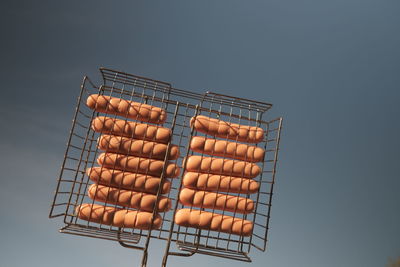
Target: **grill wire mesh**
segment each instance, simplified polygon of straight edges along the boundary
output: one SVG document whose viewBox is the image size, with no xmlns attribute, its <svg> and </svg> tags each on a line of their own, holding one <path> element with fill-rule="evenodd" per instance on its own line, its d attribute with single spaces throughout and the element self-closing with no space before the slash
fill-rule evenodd
<svg viewBox="0 0 400 267">
<path fill-rule="evenodd" d="M 103 82 L 102 86 L 96 86 L 88 77 L 84 77 L 82 84 L 62 165 L 50 212 L 49 218 L 62 217 L 64 225 L 59 232 L 70 234 L 117 241 L 123 246 L 144 251 L 141 266 L 146 266 L 149 243 L 152 238 L 166 240 L 163 267 L 167 264 L 168 256 L 190 256 L 196 253 L 250 262 L 249 253 L 252 247 L 262 251 L 266 251 L 271 204 L 282 123 L 282 118 L 267 121 L 263 120 L 263 115 L 271 108 L 270 104 L 207 92 L 203 94 L 199 94 L 174 88 L 170 84 L 101 67 Z M 159 213 L 162 219 L 160 229 L 144 230 L 111 226 L 79 219 L 75 211 L 77 207 L 83 203 L 97 203 L 86 195 L 91 181 L 86 173 L 87 169 L 97 166 L 96 159 L 101 152 L 97 146 L 97 140 L 100 134 L 94 131 L 90 126 L 93 119 L 99 116 L 103 116 L 130 121 L 126 118 L 98 112 L 86 107 L 86 99 L 93 94 L 99 94 L 147 104 L 165 109 L 168 119 L 161 125 L 172 130 L 172 136 L 167 148 L 172 144 L 179 146 L 180 154 L 176 160 L 168 160 L 166 155 L 164 162 L 176 163 L 181 168 L 179 178 L 166 178 L 163 171 L 161 181 L 170 180 L 172 189 L 165 196 L 171 200 L 172 206 L 171 211 Z M 200 132 L 190 126 L 190 119 L 198 114 L 232 123 L 263 128 L 265 134 L 263 140 L 255 145 L 265 150 L 264 161 L 257 163 L 262 172 L 254 180 L 260 184 L 258 192 L 253 194 L 223 192 L 221 193 L 253 199 L 255 207 L 253 213 L 247 214 L 209 209 L 184 206 L 178 200 L 180 190 L 183 188 L 182 179 L 185 172 L 185 158 L 193 155 L 215 157 L 201 153 L 193 152 L 188 146 L 193 136 L 214 137 Z M 180 208 L 201 209 L 251 221 L 254 226 L 252 235 L 244 236 L 180 226 L 174 223 L 175 214 Z M 101 204 L 109 207 L 122 208 L 107 202 Z M 161 190 L 157 191 L 157 200 L 161 195 Z"/>
</svg>

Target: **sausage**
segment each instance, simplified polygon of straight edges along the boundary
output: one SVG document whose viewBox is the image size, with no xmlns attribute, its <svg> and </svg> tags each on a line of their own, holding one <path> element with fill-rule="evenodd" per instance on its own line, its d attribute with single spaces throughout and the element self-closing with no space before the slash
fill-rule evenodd
<svg viewBox="0 0 400 267">
<path fill-rule="evenodd" d="M 259 188 L 259 183 L 251 179 L 235 177 L 218 175 L 205 174 L 194 172 L 186 172 L 183 177 L 183 181 L 182 182 L 185 187 L 193 189 L 212 191 L 226 192 L 235 193 L 252 194 L 257 192 Z"/>
<path fill-rule="evenodd" d="M 123 154 L 136 156 L 157 159 L 164 160 L 165 156 L 167 152 L 168 145 L 160 143 L 148 141 L 134 139 L 112 135 L 101 135 L 98 139 L 98 148 L 105 151 Z M 179 148 L 175 145 L 171 145 L 168 157 L 171 160 L 175 159 L 179 157 Z"/>
<path fill-rule="evenodd" d="M 190 126 L 195 128 L 198 131 L 209 135 L 238 141 L 242 142 L 253 143 L 258 143 L 264 140 L 264 130 L 259 127 L 249 126 L 226 122 L 221 120 L 200 115 L 197 116 L 191 118 L 190 122 Z"/>
<path fill-rule="evenodd" d="M 250 221 L 225 215 L 205 211 L 186 209 L 181 209 L 176 212 L 175 219 L 175 223 L 182 226 L 215 231 L 244 236 L 251 236 L 253 229 L 253 223 Z"/>
<path fill-rule="evenodd" d="M 92 199 L 100 202 L 104 202 L 130 208 L 146 211 L 152 212 L 154 208 L 157 199 L 156 195 L 141 192 L 137 192 L 110 187 L 96 184 L 92 184 L 88 190 L 88 196 Z M 165 212 L 171 209 L 171 201 L 168 197 L 160 196 L 157 206 L 157 212 Z"/>
<path fill-rule="evenodd" d="M 242 160 L 250 162 L 258 162 L 263 161 L 265 152 L 264 149 L 254 146 L 232 142 L 203 137 L 204 136 L 196 136 L 192 138 L 190 143 L 190 147 L 193 151 L 210 155 L 230 158 Z"/>
<path fill-rule="evenodd" d="M 260 167 L 253 163 L 228 159 L 217 158 L 200 156 L 188 156 L 186 164 L 186 170 L 189 171 L 214 174 L 219 174 L 229 176 L 253 178 L 259 175 L 261 171 Z"/>
<path fill-rule="evenodd" d="M 253 212 L 254 208 L 254 201 L 247 198 L 229 195 L 212 192 L 191 189 L 185 188 L 180 191 L 179 198 L 180 203 L 186 206 L 190 206 L 208 209 L 213 209 L 222 210 L 239 213 L 246 214 Z"/>
<path fill-rule="evenodd" d="M 164 161 L 151 159 L 142 158 L 131 156 L 127 156 L 119 154 L 111 153 L 101 153 L 97 160 L 98 164 L 108 168 L 137 173 L 146 174 L 153 176 L 160 177 L 162 173 L 164 165 Z M 169 177 L 173 178 L 179 176 L 180 168 L 175 164 L 169 163 L 165 170 L 165 177 Z"/>
<path fill-rule="evenodd" d="M 168 143 L 171 138 L 171 130 L 167 128 L 163 127 L 140 123 L 107 117 L 100 116 L 93 119 L 91 125 L 92 129 L 97 132 L 105 134 L 110 134 L 143 140 L 158 142 L 163 143 Z"/>
<path fill-rule="evenodd" d="M 152 218 L 152 212 L 141 211 L 122 209 L 112 207 L 108 207 L 96 204 L 91 204 L 85 203 L 76 207 L 76 214 L 80 219 L 96 223 L 118 227 L 131 228 L 135 228 L 145 230 L 149 230 L 151 226 Z M 153 220 L 153 227 L 150 229 L 156 229 L 160 228 L 162 221 L 160 214 L 156 214 Z"/>
<path fill-rule="evenodd" d="M 96 183 L 108 186 L 148 193 L 152 194 L 156 194 L 160 185 L 161 180 L 160 178 L 142 174 L 134 173 L 123 171 L 110 169 L 103 167 L 94 167 L 92 168 L 88 168 L 86 172 L 90 179 Z M 171 186 L 171 182 L 167 179 L 165 179 L 162 185 L 161 194 L 165 194 L 169 193 Z"/>
<path fill-rule="evenodd" d="M 161 124 L 165 122 L 167 116 L 166 111 L 158 107 L 152 106 L 147 104 L 131 101 L 126 100 L 119 98 L 96 94 L 92 94 L 87 98 L 86 105 L 90 108 L 95 110 L 99 112 L 116 115 L 129 118 L 140 121 Z"/>
</svg>

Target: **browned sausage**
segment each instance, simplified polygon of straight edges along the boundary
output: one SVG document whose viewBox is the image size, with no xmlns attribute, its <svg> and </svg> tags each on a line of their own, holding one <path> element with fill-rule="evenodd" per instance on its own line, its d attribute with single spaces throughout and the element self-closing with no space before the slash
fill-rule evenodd
<svg viewBox="0 0 400 267">
<path fill-rule="evenodd" d="M 198 131 L 209 135 L 238 141 L 242 142 L 253 143 L 257 143 L 263 141 L 264 136 L 264 132 L 262 128 L 258 127 L 251 126 L 241 125 L 235 123 L 231 123 L 216 119 L 200 115 L 191 118 L 190 125 Z"/>
<path fill-rule="evenodd" d="M 185 209 L 181 209 L 176 212 L 175 218 L 175 223 L 182 226 L 222 232 L 245 236 L 251 236 L 253 229 L 253 223 L 250 221 L 232 217 L 227 215 L 223 215 L 215 213 L 205 211 Z"/>
<path fill-rule="evenodd" d="M 230 158 L 242 160 L 250 162 L 258 162 L 263 161 L 264 157 L 264 149 L 255 146 L 251 146 L 246 144 L 242 144 L 234 142 L 230 142 L 225 140 L 219 140 L 200 136 L 196 136 L 192 138 L 190 143 L 190 147 L 193 151 L 210 155 Z"/>
<path fill-rule="evenodd" d="M 254 201 L 247 198 L 229 195 L 212 192 L 191 189 L 185 188 L 180 191 L 179 198 L 180 203 L 186 206 L 190 206 L 208 209 L 214 209 L 245 214 L 253 212 L 254 208 Z"/>
<path fill-rule="evenodd" d="M 106 225 L 109 225 L 117 227 L 134 228 L 145 230 L 149 230 L 151 226 L 152 218 L 152 213 L 150 212 L 121 209 L 110 207 L 106 207 L 101 205 L 84 203 L 76 208 L 77 215 L 80 219 Z M 156 229 L 160 228 L 162 221 L 160 214 L 156 214 L 153 220 L 153 225 L 152 229 Z"/>
<path fill-rule="evenodd" d="M 141 192 L 156 194 L 160 185 L 161 180 L 160 178 L 147 175 L 117 170 L 109 169 L 105 167 L 95 167 L 91 168 L 88 168 L 86 172 L 90 179 L 96 183 L 104 185 L 109 186 Z M 161 193 L 164 194 L 169 193 L 171 186 L 171 182 L 167 179 L 165 179 L 162 186 Z"/>
<path fill-rule="evenodd" d="M 88 195 L 90 198 L 100 202 L 105 202 L 125 207 L 129 207 L 135 209 L 152 212 L 154 208 L 157 199 L 156 195 L 141 192 L 137 192 L 126 190 L 100 185 L 92 184 L 88 190 Z M 170 210 L 171 206 L 171 201 L 168 197 L 160 196 L 157 206 L 157 212 L 164 212 Z"/>
<path fill-rule="evenodd" d="M 164 160 L 168 148 L 167 144 L 158 143 L 149 141 L 139 140 L 113 135 L 101 135 L 98 140 L 98 148 L 105 151 L 136 156 Z M 179 157 L 179 148 L 175 145 L 171 145 L 168 159 L 172 160 Z"/>
<path fill-rule="evenodd" d="M 199 172 L 203 173 L 218 174 L 229 176 L 242 177 L 253 178 L 259 175 L 261 171 L 260 167 L 253 163 L 242 161 L 232 160 L 228 159 L 216 158 L 200 156 L 191 156 L 187 158 L 186 167 L 187 171 Z"/>
<path fill-rule="evenodd" d="M 146 174 L 153 176 L 160 177 L 162 173 L 164 165 L 164 161 L 142 158 L 131 156 L 127 156 L 119 154 L 111 153 L 103 153 L 99 155 L 97 160 L 98 164 L 102 165 L 107 168 L 121 170 L 131 172 Z M 179 176 L 180 168 L 175 164 L 169 163 L 165 170 L 165 177 L 173 178 Z"/>
<path fill-rule="evenodd" d="M 158 142 L 163 143 L 168 143 L 171 137 L 171 130 L 167 128 L 163 127 L 140 123 L 107 117 L 100 116 L 93 119 L 91 126 L 94 131 L 106 134 L 110 134 L 143 140 Z"/>
<path fill-rule="evenodd" d="M 113 97 L 95 94 L 91 94 L 88 98 L 86 103 L 89 108 L 94 109 L 99 112 L 121 116 L 145 122 L 155 123 L 160 124 L 165 122 L 166 118 L 166 112 L 161 108 L 137 102 L 125 100 L 120 98 Z"/>
<path fill-rule="evenodd" d="M 213 191 L 226 192 L 235 193 L 252 194 L 257 192 L 259 187 L 259 183 L 251 179 L 227 176 L 217 175 L 205 174 L 194 172 L 188 172 L 184 174 L 182 182 L 184 186 L 189 188 L 202 190 Z"/>
</svg>

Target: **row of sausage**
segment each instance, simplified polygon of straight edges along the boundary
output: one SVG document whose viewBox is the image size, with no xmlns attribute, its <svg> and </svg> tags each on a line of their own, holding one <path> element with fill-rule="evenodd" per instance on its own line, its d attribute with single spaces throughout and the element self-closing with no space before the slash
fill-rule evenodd
<svg viewBox="0 0 400 267">
<path fill-rule="evenodd" d="M 97 161 L 100 166 L 88 169 L 87 174 L 93 182 L 88 191 L 88 196 L 95 201 L 116 205 L 114 207 L 90 203 L 79 205 L 76 210 L 79 218 L 98 223 L 120 227 L 144 229 L 159 228 L 162 222 L 159 212 L 167 212 L 171 207 L 171 199 L 161 195 L 157 203 L 157 192 L 168 194 L 171 187 L 171 181 L 165 178 L 162 184 L 160 177 L 175 178 L 180 175 L 180 167 L 173 163 L 164 164 L 164 159 L 173 160 L 179 158 L 179 146 L 168 144 L 172 136 L 171 130 L 161 126 L 148 124 L 144 122 L 160 124 L 166 121 L 166 112 L 160 108 L 118 98 L 96 95 L 90 95 L 86 104 L 96 111 L 120 116 L 140 121 L 136 122 L 101 116 L 95 118 L 91 124 L 92 129 L 101 134 L 98 140 L 98 148 L 106 153 L 100 153 Z M 253 228 L 253 222 L 234 217 L 236 213 L 247 214 L 254 211 L 254 203 L 251 199 L 239 196 L 238 194 L 252 194 L 257 192 L 260 185 L 253 179 L 262 171 L 256 163 L 263 160 L 265 151 L 261 148 L 250 144 L 262 141 L 265 135 L 261 128 L 230 123 L 204 116 L 192 117 L 190 124 L 198 131 L 214 137 L 229 139 L 234 141 L 223 140 L 194 135 L 189 144 L 191 150 L 202 154 L 190 156 L 185 159 L 186 172 L 182 176 L 183 189 L 179 193 L 179 202 L 190 207 L 178 210 L 175 216 L 175 221 L 178 225 L 242 235 L 250 235 Z M 191 208 L 212 209 L 211 211 L 198 210 Z M 233 213 L 233 216 L 225 215 L 225 211 Z M 223 215 L 214 211 L 221 210 Z M 153 217 L 154 207 L 157 211 Z"/>
</svg>

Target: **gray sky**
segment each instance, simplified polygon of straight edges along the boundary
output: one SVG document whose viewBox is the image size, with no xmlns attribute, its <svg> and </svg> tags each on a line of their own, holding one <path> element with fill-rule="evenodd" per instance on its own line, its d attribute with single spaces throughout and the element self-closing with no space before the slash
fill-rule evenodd
<svg viewBox="0 0 400 267">
<path fill-rule="evenodd" d="M 400 168 L 399 160 L 400 140 L 399 108 L 400 92 L 400 2 L 396 0 L 260 0 L 254 1 L 224 0 L 170 1 L 26 1 L 4 1 L 0 3 L 1 50 L 0 147 L 0 167 L 2 171 L 0 191 L 0 266 L 7 266 L 109 266 L 138 266 L 140 253 L 123 248 L 114 242 L 57 234 L 61 221 L 47 218 L 82 77 L 87 74 L 95 80 L 99 79 L 98 67 L 104 66 L 172 83 L 175 87 L 200 92 L 206 90 L 273 103 L 270 118 L 281 115 L 285 118 L 270 228 L 269 252 L 252 251 L 253 264 L 248 266 L 298 267 L 384 266 L 390 258 L 400 257 Z M 242 266 L 242 263 L 201 256 L 189 258 L 170 258 L 170 266 Z M 159 266 L 163 243 L 153 242 L 149 266 Z"/>
</svg>

